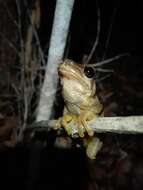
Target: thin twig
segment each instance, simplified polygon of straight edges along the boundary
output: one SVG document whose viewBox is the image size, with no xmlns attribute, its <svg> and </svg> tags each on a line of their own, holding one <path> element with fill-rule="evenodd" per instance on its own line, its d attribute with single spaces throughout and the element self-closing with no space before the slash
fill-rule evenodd
<svg viewBox="0 0 143 190">
<path fill-rule="evenodd" d="M 105 59 L 107 52 L 109 44 L 109 43 L 111 36 L 113 26 L 115 17 L 117 12 L 119 1 L 117 1 L 117 5 L 114 7 L 113 12 L 111 18 L 110 24 L 109 27 L 106 41 L 105 45 L 105 49 L 103 53 L 102 60 L 101 58 L 102 61 L 105 60 Z"/>
<path fill-rule="evenodd" d="M 20 95 L 20 93 L 18 89 L 14 83 L 12 81 L 11 86 L 14 90 L 18 98 Z"/>
<path fill-rule="evenodd" d="M 24 51 L 25 53 L 24 45 L 24 41 L 22 35 L 22 30 L 21 15 L 20 2 L 17 0 L 15 0 L 16 2 L 18 17 L 18 30 L 19 34 L 20 46 L 20 55 L 21 71 L 21 79 L 20 83 L 22 84 L 20 84 L 21 90 L 21 96 L 23 97 L 24 101 L 24 110 L 22 114 L 21 108 L 20 104 L 18 107 L 20 108 L 18 108 L 20 112 L 20 116 L 24 116 L 23 117 L 24 122 L 20 121 L 22 123 L 20 123 L 21 125 L 20 130 L 18 136 L 18 141 L 21 141 L 23 138 L 23 132 L 25 128 L 26 125 L 25 122 L 27 114 L 27 105 L 25 105 L 26 101 L 25 100 L 25 62 Z"/>
<path fill-rule="evenodd" d="M 6 41 L 9 46 L 10 47 L 14 50 L 19 57 L 20 57 L 20 54 L 15 45 L 10 41 L 9 40 L 2 32 L 0 32 L 0 36 Z"/>
<path fill-rule="evenodd" d="M 21 12 L 19 2 L 20 1 L 16 0 L 17 9 L 18 15 L 18 23 L 19 35 L 20 41 L 21 55 L 22 56 L 21 60 L 24 64 L 24 42 L 22 37 L 22 33 L 21 29 L 22 31 L 21 17 Z"/>
<path fill-rule="evenodd" d="M 113 74 L 114 70 L 110 69 L 106 69 L 98 68 L 95 70 L 100 72 L 107 73 L 111 73 L 112 72 Z"/>
<path fill-rule="evenodd" d="M 4 1 L 2 1 L 2 2 L 5 7 L 9 17 L 16 27 L 18 28 L 18 24 L 16 20 L 15 20 L 13 16 L 9 10 L 9 9 L 6 2 Z"/>
<path fill-rule="evenodd" d="M 40 52 L 41 59 L 43 66 L 46 66 L 46 63 L 44 57 L 43 51 L 41 47 L 41 43 L 40 42 L 39 37 L 36 30 L 34 26 L 32 25 L 33 32 L 36 39 L 36 42 L 39 49 L 39 54 Z"/>
<path fill-rule="evenodd" d="M 90 53 L 85 62 L 85 65 L 87 65 L 90 61 L 96 49 L 99 42 L 100 32 L 101 25 L 100 10 L 98 3 L 98 1 L 96 0 L 97 10 L 97 33 L 96 38 Z"/>
<path fill-rule="evenodd" d="M 44 67 L 46 64 L 44 57 L 43 51 L 41 45 L 38 34 L 37 33 L 37 29 L 36 31 L 35 27 L 32 22 L 30 14 L 30 10 L 28 8 L 27 12 L 30 22 L 30 23 L 32 27 L 33 32 L 36 39 L 37 46 L 38 46 L 41 58 L 41 60 Z M 23 1 L 25 2 L 25 5 L 27 5 L 27 1 Z"/>
<path fill-rule="evenodd" d="M 88 64 L 88 66 L 92 66 L 97 67 L 101 66 L 114 61 L 119 59 L 125 56 L 129 56 L 131 54 L 127 53 L 123 53 L 125 54 L 121 54 L 111 58 L 107 59 L 106 60 L 95 63 Z"/>
<path fill-rule="evenodd" d="M 112 74 L 108 74 L 103 77 L 96 79 L 96 83 L 98 83 L 110 77 L 111 75 Z"/>
</svg>

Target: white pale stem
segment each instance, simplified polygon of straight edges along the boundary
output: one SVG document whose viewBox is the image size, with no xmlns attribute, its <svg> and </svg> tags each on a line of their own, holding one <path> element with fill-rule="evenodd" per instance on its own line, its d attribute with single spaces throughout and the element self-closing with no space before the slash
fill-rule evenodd
<svg viewBox="0 0 143 190">
<path fill-rule="evenodd" d="M 93 129 L 93 131 L 97 132 L 98 133 L 105 133 L 109 132 L 112 133 L 129 134 L 143 134 L 143 116 L 128 116 L 126 117 L 99 117 L 92 121 L 88 122 L 88 126 Z M 74 135 L 78 133 L 77 127 L 71 122 L 71 125 L 69 122 L 68 126 L 72 132 L 72 136 L 76 136 Z"/>
<path fill-rule="evenodd" d="M 110 133 L 129 134 L 143 134 L 143 116 L 124 116 L 120 117 L 97 117 L 95 120 L 88 122 L 88 126 L 98 133 Z M 46 127 L 48 124 L 49 128 L 54 128 L 57 121 L 58 120 L 52 120 L 48 121 L 38 122 L 32 125 L 31 127 L 35 127 L 38 128 L 39 126 L 39 130 L 45 130 L 48 128 Z M 72 136 L 76 136 L 74 135 L 78 133 L 77 127 L 72 122 L 70 123 L 69 123 L 67 127 L 69 127 L 71 131 Z"/>
<path fill-rule="evenodd" d="M 90 123 L 89 122 L 89 126 L 96 132 L 101 133 L 111 132 L 112 133 L 129 134 L 143 134 L 143 116 L 128 116 L 124 117 L 123 116 L 119 117 L 99 117 Z M 73 133 L 75 132 L 74 130 Z"/>
<path fill-rule="evenodd" d="M 54 18 L 54 20 L 51 37 L 50 42 L 50 46 L 49 50 L 48 57 L 46 72 L 44 81 L 43 86 L 41 92 L 37 116 L 36 120 L 39 121 L 45 120 L 49 120 L 52 114 L 52 110 L 55 98 L 58 80 L 57 68 L 60 61 L 62 60 L 65 48 L 67 36 L 68 34 L 69 25 L 71 17 L 73 7 L 74 3 L 74 0 L 57 0 Z"/>
</svg>

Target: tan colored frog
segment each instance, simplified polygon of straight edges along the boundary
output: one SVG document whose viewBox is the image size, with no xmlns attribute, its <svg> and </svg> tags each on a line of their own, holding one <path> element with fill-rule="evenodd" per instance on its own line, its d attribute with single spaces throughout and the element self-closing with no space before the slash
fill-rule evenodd
<svg viewBox="0 0 143 190">
<path fill-rule="evenodd" d="M 92 67 L 88 67 L 84 65 L 78 64 L 72 61 L 73 60 L 66 59 L 66 60 L 62 62 L 59 66 L 59 73 L 60 81 L 62 88 L 62 94 L 64 99 L 65 105 L 63 115 L 62 117 L 58 119 L 57 125 L 57 129 L 58 128 L 63 126 L 69 135 L 71 134 L 71 130 L 68 126 L 71 121 L 72 121 L 77 124 L 76 125 L 78 130 L 78 133 L 80 137 L 84 137 L 84 133 L 87 132 L 87 134 L 91 137 L 94 135 L 94 131 L 88 126 L 87 122 L 91 120 L 96 118 L 97 116 L 101 114 L 103 107 L 100 102 L 96 94 L 96 86 L 94 78 L 95 74 L 94 70 Z M 96 138 L 90 138 L 86 144 L 87 148 L 87 153 L 90 158 L 94 158 L 97 151 L 102 144 L 99 140 L 95 139 Z M 92 145 L 93 144 L 96 146 L 92 147 Z M 100 146 L 97 146 L 97 142 L 98 144 Z"/>
</svg>

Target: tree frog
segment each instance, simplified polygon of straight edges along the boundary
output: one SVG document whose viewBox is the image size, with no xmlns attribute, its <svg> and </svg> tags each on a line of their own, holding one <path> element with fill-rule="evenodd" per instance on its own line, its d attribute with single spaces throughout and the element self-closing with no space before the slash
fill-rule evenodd
<svg viewBox="0 0 143 190">
<path fill-rule="evenodd" d="M 68 135 L 71 135 L 72 130 L 69 126 L 70 121 L 74 122 L 77 128 L 79 136 L 85 139 L 85 133 L 87 133 L 89 137 L 85 144 L 87 148 L 86 147 L 86 152 L 89 158 L 94 159 L 97 153 L 101 147 L 102 146 L 102 142 L 94 136 L 94 131 L 88 126 L 87 122 L 92 120 L 99 116 L 102 112 L 103 111 L 103 107 L 98 98 L 96 93 L 95 72 L 94 68 L 92 67 L 88 67 L 88 65 L 78 64 L 71 60 L 67 59 L 66 58 L 59 66 L 58 71 L 62 88 L 62 95 L 64 99 L 65 104 L 63 114 L 63 116 L 59 118 L 56 124 L 57 129 L 58 128 L 62 127 L 67 131 Z"/>
</svg>

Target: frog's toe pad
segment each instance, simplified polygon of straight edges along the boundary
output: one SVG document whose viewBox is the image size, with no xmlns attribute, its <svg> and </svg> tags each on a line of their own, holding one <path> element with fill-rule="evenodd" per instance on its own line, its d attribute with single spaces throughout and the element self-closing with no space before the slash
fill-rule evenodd
<svg viewBox="0 0 143 190">
<path fill-rule="evenodd" d="M 89 136 L 92 137 L 94 134 L 94 130 L 91 128 L 90 127 L 86 127 L 86 130 Z"/>
<path fill-rule="evenodd" d="M 94 137 L 88 142 L 88 144 L 86 148 L 86 152 L 87 156 L 91 159 L 95 159 L 97 154 L 101 148 L 103 144 L 98 138 Z"/>
</svg>

